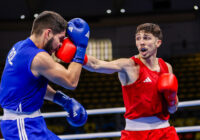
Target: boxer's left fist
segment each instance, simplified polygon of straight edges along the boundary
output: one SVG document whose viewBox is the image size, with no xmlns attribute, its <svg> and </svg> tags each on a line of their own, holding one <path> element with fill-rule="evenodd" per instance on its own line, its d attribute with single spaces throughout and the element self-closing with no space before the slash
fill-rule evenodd
<svg viewBox="0 0 200 140">
<path fill-rule="evenodd" d="M 86 51 L 86 50 L 88 43 L 90 33 L 90 29 L 88 23 L 84 20 L 80 18 L 73 18 L 75 19 L 71 19 L 68 23 L 67 32 L 69 38 L 70 38 L 77 48 L 76 53 L 72 61 L 75 62 L 83 64 L 84 63 L 84 59 Z"/>
<path fill-rule="evenodd" d="M 158 91 L 163 94 L 166 100 L 169 107 L 174 108 L 172 107 L 177 106 L 178 102 L 177 93 L 178 87 L 178 83 L 177 79 L 175 75 L 171 73 L 164 73 L 162 74 L 161 74 L 158 80 Z M 171 113 L 170 109 L 169 112 Z"/>
<path fill-rule="evenodd" d="M 63 107 L 65 111 L 67 111 L 68 115 L 67 113 L 67 120 L 69 124 L 75 127 L 79 127 L 84 125 L 86 123 L 88 116 L 86 111 L 84 107 L 77 101 L 73 98 L 71 98 L 60 91 L 57 91 L 55 95 L 54 96 L 53 102 Z"/>
</svg>

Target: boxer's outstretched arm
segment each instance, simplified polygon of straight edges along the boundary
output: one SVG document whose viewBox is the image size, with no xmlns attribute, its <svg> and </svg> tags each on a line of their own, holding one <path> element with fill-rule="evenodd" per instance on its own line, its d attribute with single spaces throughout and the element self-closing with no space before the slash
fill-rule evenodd
<svg viewBox="0 0 200 140">
<path fill-rule="evenodd" d="M 89 71 L 94 72 L 100 73 L 111 74 L 116 72 L 120 72 L 125 71 L 123 70 L 127 68 L 125 67 L 129 67 L 133 62 L 129 59 L 125 58 L 119 59 L 112 61 L 104 61 L 97 59 L 96 58 L 92 56 L 88 56 L 88 59 L 86 65 L 83 65 L 83 68 Z"/>
</svg>

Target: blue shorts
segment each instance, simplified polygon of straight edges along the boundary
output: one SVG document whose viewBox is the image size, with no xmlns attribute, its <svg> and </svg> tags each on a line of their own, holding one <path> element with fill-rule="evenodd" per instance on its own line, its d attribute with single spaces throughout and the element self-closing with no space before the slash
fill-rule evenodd
<svg viewBox="0 0 200 140">
<path fill-rule="evenodd" d="M 15 120 L 2 120 L 1 123 L 1 131 L 3 136 L 5 140 L 61 140 L 61 139 L 48 129 L 45 122 L 44 118 L 41 116 L 37 116 L 39 117 L 27 118 L 22 118 L 24 117 L 13 119 Z"/>
</svg>

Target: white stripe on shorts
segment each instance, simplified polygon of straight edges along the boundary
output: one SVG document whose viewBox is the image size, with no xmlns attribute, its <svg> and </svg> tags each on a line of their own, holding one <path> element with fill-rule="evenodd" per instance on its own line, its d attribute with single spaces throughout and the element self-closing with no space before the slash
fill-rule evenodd
<svg viewBox="0 0 200 140">
<path fill-rule="evenodd" d="M 17 119 L 17 124 L 18 132 L 20 140 L 23 140 L 22 137 L 20 124 L 20 118 Z"/>
<path fill-rule="evenodd" d="M 20 140 L 28 140 L 28 139 L 25 129 L 24 118 L 18 118 L 17 121 L 18 132 L 19 134 Z"/>
</svg>

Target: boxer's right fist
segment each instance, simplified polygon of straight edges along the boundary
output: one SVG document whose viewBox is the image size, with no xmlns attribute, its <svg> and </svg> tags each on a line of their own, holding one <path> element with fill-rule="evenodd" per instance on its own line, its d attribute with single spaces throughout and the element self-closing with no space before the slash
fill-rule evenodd
<svg viewBox="0 0 200 140">
<path fill-rule="evenodd" d="M 67 120 L 69 124 L 75 127 L 79 127 L 84 125 L 86 123 L 88 116 L 85 108 L 77 101 L 73 98 L 71 98 L 63 93 L 64 92 L 59 91 L 58 90 L 54 96 L 53 102 L 61 106 L 68 112 L 67 116 Z"/>
<path fill-rule="evenodd" d="M 80 18 L 75 18 L 73 19 L 68 22 L 67 33 L 69 38 L 70 38 L 77 48 L 76 53 L 72 61 L 83 64 L 84 63 L 84 59 L 86 51 L 86 50 L 88 43 L 90 33 L 89 24 L 88 26 L 87 22 Z"/>
<path fill-rule="evenodd" d="M 76 52 L 76 47 L 71 41 L 69 38 L 65 38 L 62 44 L 62 45 L 55 54 L 57 58 L 58 58 L 67 63 L 70 63 L 72 60 Z"/>
<path fill-rule="evenodd" d="M 178 83 L 177 79 L 175 75 L 171 73 L 165 73 L 161 74 L 158 80 L 158 90 L 161 94 L 162 92 L 168 104 L 168 106 L 172 106 L 176 105 L 178 101 L 177 97 Z"/>
</svg>

